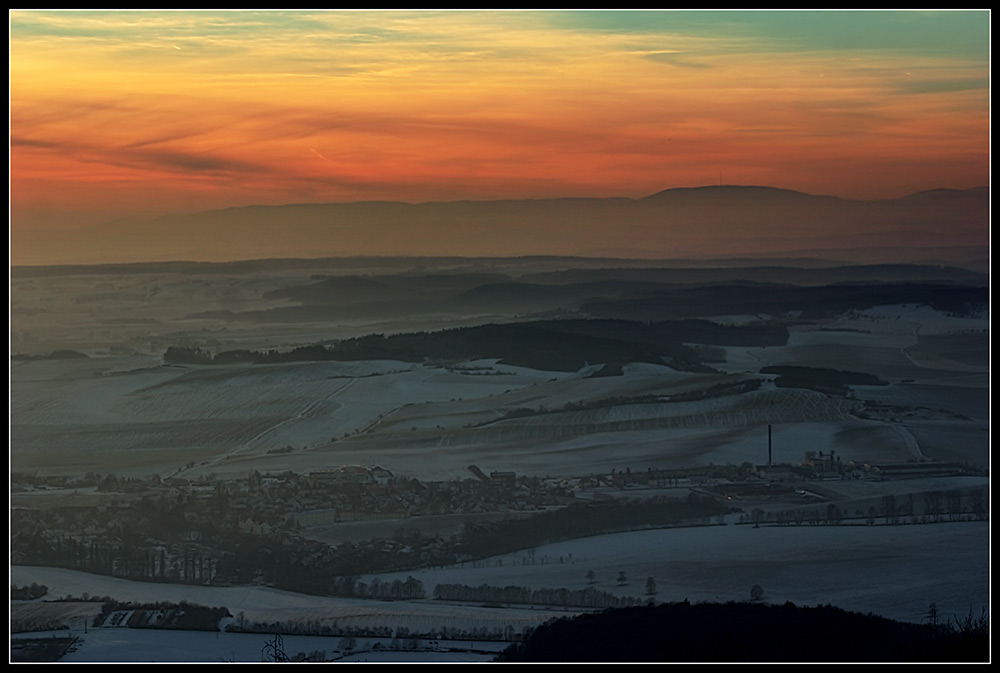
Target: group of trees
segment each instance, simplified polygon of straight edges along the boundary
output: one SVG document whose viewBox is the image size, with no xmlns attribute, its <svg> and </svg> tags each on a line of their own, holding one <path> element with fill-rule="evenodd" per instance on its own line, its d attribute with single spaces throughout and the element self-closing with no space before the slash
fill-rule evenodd
<svg viewBox="0 0 1000 673">
<path fill-rule="evenodd" d="M 510 364 L 545 370 L 576 372 L 588 363 L 623 362 L 669 362 L 675 367 L 700 371 L 707 370 L 696 350 L 684 345 L 686 329 L 673 325 L 660 325 L 618 320 L 554 320 L 455 328 L 434 332 L 405 333 L 392 335 L 372 334 L 328 344 L 301 346 L 288 351 L 264 351 L 232 350 L 213 354 L 203 348 L 172 346 L 166 349 L 163 360 L 168 364 L 219 364 L 318 361 L 396 360 L 414 362 L 494 358 Z"/>
<path fill-rule="evenodd" d="M 803 388 L 836 395 L 846 395 L 849 391 L 848 385 L 888 385 L 883 381 L 873 374 L 804 366 L 783 365 L 762 367 L 760 373 L 778 375 L 774 385 L 781 387 Z"/>
<path fill-rule="evenodd" d="M 852 310 L 863 310 L 878 306 L 910 304 L 930 306 L 942 312 L 961 316 L 975 314 L 989 306 L 989 284 L 934 283 L 905 280 L 901 282 L 863 282 L 847 284 L 837 281 L 825 285 L 795 284 L 721 282 L 704 285 L 676 285 L 672 287 L 651 287 L 648 292 L 617 299 L 598 299 L 582 303 L 579 309 L 589 315 L 627 319 L 657 320 L 689 316 L 748 314 L 779 316 L 800 311 L 800 318 L 806 320 L 840 315 Z"/>
<path fill-rule="evenodd" d="M 868 525 L 884 524 L 889 525 L 904 523 L 927 523 L 962 520 L 982 521 L 988 518 L 989 508 L 987 487 L 960 490 L 956 489 L 913 493 L 897 496 L 891 493 L 883 495 L 876 504 L 852 508 L 845 504 L 828 503 L 821 506 L 804 506 L 786 510 L 766 511 L 756 507 L 747 515 L 741 516 L 741 521 L 758 527 L 762 524 L 775 524 L 780 526 L 801 525 L 840 525 L 847 521 L 862 522 Z"/>
<path fill-rule="evenodd" d="M 361 647 L 367 647 L 371 645 L 359 641 L 360 637 L 391 641 L 388 649 L 409 649 L 414 647 L 413 640 L 465 640 L 515 642 L 522 636 L 511 623 L 495 627 L 477 626 L 466 628 L 443 625 L 426 627 L 421 629 L 398 626 L 348 623 L 342 624 L 333 619 L 318 618 L 301 620 L 260 622 L 249 620 L 242 611 L 225 627 L 227 632 L 295 635 L 340 636 L 338 647 L 341 652 L 357 651 Z M 371 646 L 372 650 L 381 648 L 377 646 Z M 402 641 L 410 641 L 405 646 Z"/>
<path fill-rule="evenodd" d="M 354 582 L 348 595 L 361 598 L 370 598 L 384 600 L 414 600 L 426 598 L 423 582 L 409 575 L 405 580 L 382 581 L 376 577 L 370 583 Z M 340 586 L 343 582 L 333 581 L 332 586 Z"/>
<path fill-rule="evenodd" d="M 467 524 L 462 534 L 453 538 L 408 538 L 406 546 L 376 539 L 363 543 L 346 542 L 336 547 L 297 536 L 294 531 L 275 528 L 269 535 L 256 535 L 223 525 L 222 515 L 209 517 L 175 498 L 143 498 L 128 506 L 108 509 L 98 516 L 86 510 L 12 511 L 12 563 L 61 567 L 138 580 L 223 585 L 263 582 L 287 590 L 320 595 L 330 594 L 389 599 L 419 598 L 424 591 L 416 580 L 366 586 L 341 578 L 484 558 L 557 541 L 604 533 L 692 523 L 703 523 L 727 510 L 717 499 L 693 495 L 687 498 L 616 499 L 605 502 L 582 502 L 554 510 L 540 511 L 529 517 Z M 65 532 L 95 526 L 94 532 L 85 536 Z"/>
<path fill-rule="evenodd" d="M 19 587 L 15 585 L 11 585 L 10 590 L 10 596 L 11 600 L 34 600 L 48 594 L 48 587 L 44 585 L 40 585 L 34 582 L 29 586 Z"/>
<path fill-rule="evenodd" d="M 574 504 L 557 510 L 540 513 L 528 518 L 466 524 L 463 534 L 465 551 L 475 557 L 491 556 L 516 550 L 538 546 L 545 543 L 605 533 L 694 522 L 704 523 L 713 517 L 726 513 L 729 509 L 714 498 L 692 494 L 683 499 L 663 497 L 640 499 L 618 499 L 608 502 L 591 502 Z"/>
<path fill-rule="evenodd" d="M 11 360 L 25 361 L 44 360 L 81 359 L 85 359 L 89 357 L 85 354 L 74 350 L 64 349 L 50 352 L 46 354 L 25 354 L 21 353 L 10 355 Z"/>
<path fill-rule="evenodd" d="M 93 573 L 142 580 L 210 584 L 222 570 L 221 564 L 226 555 L 194 544 L 180 544 L 168 555 L 167 546 L 148 539 L 134 532 L 125 539 L 111 536 L 93 537 L 83 541 L 71 535 L 49 535 L 40 530 L 21 530 L 17 536 L 18 540 L 11 558 L 17 563 L 62 567 Z"/>
<path fill-rule="evenodd" d="M 210 607 L 186 602 L 174 603 L 169 602 L 141 603 L 122 602 L 109 600 L 102 605 L 100 614 L 94 618 L 94 626 L 99 627 L 112 620 L 118 620 L 111 625 L 120 626 L 126 625 L 133 628 L 149 628 L 214 631 L 219 629 L 220 620 L 232 616 L 225 607 Z"/>
<path fill-rule="evenodd" d="M 511 585 L 502 587 L 485 584 L 474 586 L 456 583 L 435 585 L 434 598 L 438 600 L 501 604 L 539 605 L 596 609 L 637 605 L 643 602 L 641 598 L 622 596 L 599 590 L 592 586 L 577 590 L 562 588 L 544 588 L 532 589 L 528 587 Z"/>
</svg>

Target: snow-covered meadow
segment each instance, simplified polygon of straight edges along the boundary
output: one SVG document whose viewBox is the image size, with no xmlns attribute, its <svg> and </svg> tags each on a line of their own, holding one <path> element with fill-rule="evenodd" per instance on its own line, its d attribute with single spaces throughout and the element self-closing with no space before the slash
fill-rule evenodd
<svg viewBox="0 0 1000 673">
<path fill-rule="evenodd" d="M 256 320 L 271 309 L 294 308 L 280 293 L 339 275 L 373 278 L 401 271 L 391 260 L 370 259 L 335 265 L 281 267 L 258 264 L 250 274 L 219 268 L 172 274 L 162 268 L 133 273 L 25 275 L 12 278 L 12 352 L 75 349 L 91 357 L 66 360 L 11 360 L 11 458 L 14 469 L 51 473 L 179 474 L 194 478 L 261 471 L 306 470 L 351 464 L 380 465 L 397 475 L 428 479 L 465 477 L 467 466 L 535 474 L 685 466 L 762 460 L 761 430 L 772 424 L 777 431 L 774 449 L 781 461 L 799 462 L 806 450 L 830 450 L 860 460 L 907 460 L 919 455 L 988 464 L 989 314 L 953 315 L 918 304 L 876 306 L 823 320 L 790 322 L 787 345 L 714 347 L 726 360 L 709 363 L 720 373 L 694 373 L 646 363 L 626 364 L 621 376 L 592 377 L 604 363 L 594 362 L 576 372 L 542 371 L 482 359 L 463 362 L 304 362 L 264 365 L 164 366 L 163 353 L 168 346 L 196 344 L 211 351 L 242 348 L 279 350 L 368 334 L 424 330 L 519 319 L 516 307 L 505 314 L 478 313 L 475 303 L 439 312 L 401 313 L 391 303 L 364 318 L 334 313 Z M 750 377 L 767 365 L 803 365 L 872 373 L 890 385 L 854 390 L 856 399 L 904 405 L 914 389 L 944 391 L 928 404 L 931 414 L 901 424 L 851 417 L 849 404 L 805 391 L 763 389 L 751 394 L 681 403 L 599 405 L 611 399 L 670 398 Z M 522 274 L 559 266 L 558 260 L 527 259 L 486 267 L 474 260 L 412 262 L 406 273 L 429 274 L 438 288 L 445 278 L 483 279 L 482 272 Z M 754 324 L 767 315 L 716 317 L 719 323 Z M 934 415 L 945 404 L 952 418 Z"/>
<path fill-rule="evenodd" d="M 492 661 L 509 643 L 490 641 L 436 641 L 401 639 L 357 638 L 351 643 L 343 637 L 290 635 L 275 639 L 275 634 L 156 630 L 152 629 L 109 629 L 99 629 L 46 632 L 19 634 L 18 638 L 39 637 L 75 637 L 80 639 L 59 662 L 69 663 L 258 663 L 274 661 L 276 644 L 289 661 L 321 661 L 345 663 L 483 663 Z"/>
<path fill-rule="evenodd" d="M 932 602 L 944 618 L 960 618 L 989 608 L 989 522 L 953 522 L 918 525 L 752 527 L 734 524 L 613 534 L 556 543 L 456 566 L 378 575 L 383 582 L 415 576 L 432 596 L 436 584 L 454 584 L 579 589 L 589 587 L 638 600 L 709 602 L 748 601 L 754 584 L 763 587 L 765 602 L 781 604 L 790 601 L 800 606 L 825 605 L 916 623 L 925 622 Z M 250 621 L 351 628 L 427 629 L 448 628 L 520 633 L 551 618 L 574 614 L 574 610 L 444 603 L 433 599 L 390 602 L 300 595 L 264 587 L 204 587 L 141 583 L 59 569 L 12 566 L 11 582 L 18 585 L 43 584 L 49 587 L 49 599 L 86 594 L 133 602 L 182 601 L 226 608 Z M 188 643 L 176 644 L 177 633 L 98 628 L 67 661 L 220 661 L 240 651 L 238 661 L 259 660 L 264 634 L 194 634 Z M 335 649 L 338 638 L 309 638 L 286 635 L 286 652 Z M 656 594 L 647 594 L 647 578 L 653 578 Z M 81 631 L 81 622 L 67 625 Z M 628 582 L 617 582 L 623 571 Z M 370 583 L 376 576 L 362 577 Z"/>
<path fill-rule="evenodd" d="M 963 460 L 988 463 L 988 391 L 978 385 L 936 385 L 921 368 L 906 363 L 906 377 L 884 386 L 856 387 L 855 398 L 904 405 L 919 391 L 931 406 L 923 417 L 902 425 L 852 416 L 855 400 L 831 398 L 808 390 L 777 389 L 766 382 L 759 390 L 740 395 L 680 403 L 669 398 L 731 379 L 679 372 L 665 366 L 630 365 L 620 377 L 589 378 L 586 371 L 573 374 L 537 371 L 482 361 L 464 364 L 486 373 L 472 374 L 401 362 L 328 363 L 186 368 L 156 365 L 126 370 L 113 357 L 100 360 L 17 363 L 12 369 L 12 461 L 17 468 L 45 473 L 85 472 L 198 476 L 246 474 L 250 471 L 308 470 L 343 465 L 379 465 L 398 475 L 433 480 L 465 476 L 468 465 L 533 474 L 593 473 L 626 466 L 637 469 L 762 461 L 766 456 L 765 427 L 775 426 L 775 461 L 798 463 L 806 450 L 835 450 L 847 459 L 863 461 L 935 458 L 939 448 L 954 453 L 951 430 L 964 432 Z M 768 363 L 802 363 L 801 346 L 765 349 Z M 845 363 L 846 352 L 813 345 L 807 350 L 825 349 L 823 364 Z M 665 401 L 601 406 L 602 399 L 638 397 Z M 881 346 L 869 352 L 878 361 Z"/>
<path fill-rule="evenodd" d="M 73 278 L 17 281 L 16 300 L 36 299 L 12 329 L 12 349 L 45 333 L 48 345 L 82 349 L 88 359 L 11 361 L 11 470 L 44 475 L 100 474 L 243 478 L 253 471 L 276 474 L 352 465 L 383 467 L 398 477 L 435 481 L 470 478 L 469 467 L 527 475 L 565 477 L 609 473 L 613 470 L 802 462 L 807 452 L 831 452 L 860 464 L 937 460 L 988 467 L 990 460 L 989 358 L 983 354 L 989 315 L 955 317 L 921 306 L 878 306 L 817 325 L 793 326 L 786 346 L 718 347 L 726 361 L 711 363 L 717 373 L 695 373 L 647 363 L 625 364 L 621 376 L 592 377 L 602 362 L 571 373 L 536 370 L 484 359 L 448 363 L 381 361 L 173 367 L 162 362 L 163 347 L 188 340 L 225 347 L 280 348 L 388 329 L 395 323 L 373 321 L 265 326 L 187 316 L 198 311 L 276 307 L 283 302 L 260 299 L 264 292 L 307 280 L 303 277 L 220 278 L 196 282 L 166 276 L 91 278 L 83 297 Z M 744 601 L 759 584 L 768 603 L 822 604 L 914 622 L 923 621 L 932 602 L 946 618 L 989 607 L 989 521 L 954 521 L 926 524 L 752 527 L 731 514 L 722 525 L 641 531 L 559 542 L 462 565 L 362 577 L 365 582 L 418 578 L 430 597 L 438 583 L 598 590 L 642 600 Z M 566 610 L 456 605 L 434 600 L 384 602 L 300 595 L 261 586 L 209 587 L 135 582 L 53 568 L 11 566 L 11 585 L 45 584 L 49 599 L 87 594 L 137 602 L 180 601 L 223 607 L 252 621 L 364 628 L 456 628 L 522 632 Z M 259 661 L 264 637 L 257 634 L 148 632 L 136 629 L 96 629 L 65 661 Z M 768 365 L 803 365 L 873 373 L 888 385 L 852 387 L 847 398 L 776 385 L 758 371 Z M 957 481 L 848 481 L 817 484 L 832 503 L 957 487 Z M 107 495 L 83 489 L 13 493 L 11 506 L 99 505 Z M 416 523 L 402 519 L 304 531 L 319 539 L 346 539 Z M 288 635 L 287 653 L 341 650 L 339 639 Z M 693 400 L 690 394 L 752 378 L 765 379 L 758 390 Z M 399 325 L 414 329 L 450 324 L 450 317 Z M 360 647 L 358 657 L 415 657 Z M 82 617 L 78 602 L 66 612 L 71 630 Z M 440 524 L 443 531 L 461 529 L 462 516 Z M 12 618 L 35 607 L 12 602 Z M 492 656 L 437 653 L 438 659 Z M 858 416 L 864 403 L 882 411 Z M 651 577 L 657 593 L 645 591 Z"/>
</svg>

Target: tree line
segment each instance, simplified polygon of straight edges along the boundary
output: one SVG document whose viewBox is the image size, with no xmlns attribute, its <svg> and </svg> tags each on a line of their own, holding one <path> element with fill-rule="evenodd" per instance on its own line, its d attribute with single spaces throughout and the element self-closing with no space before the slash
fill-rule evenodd
<svg viewBox="0 0 1000 673">
<path fill-rule="evenodd" d="M 544 588 L 532 589 L 527 587 L 510 585 L 502 587 L 484 584 L 476 586 L 455 583 L 453 584 L 436 584 L 433 597 L 440 600 L 497 604 L 515 604 L 589 608 L 594 609 L 625 607 L 642 604 L 643 600 L 639 598 L 618 596 L 592 587 L 576 590 L 561 588 Z"/>
<path fill-rule="evenodd" d="M 684 499 L 661 497 L 642 499 L 626 499 L 597 503 L 576 503 L 560 509 L 539 513 L 531 517 L 490 522 L 468 522 L 463 531 L 463 550 L 475 559 L 538 546 L 547 543 L 614 532 L 692 523 L 706 524 L 713 517 L 723 515 L 729 511 L 726 505 L 713 498 L 692 493 Z"/>
<path fill-rule="evenodd" d="M 233 615 L 224 607 L 211 607 L 185 602 L 175 603 L 162 601 L 154 603 L 137 603 L 108 600 L 102 605 L 100 613 L 94 617 L 93 626 L 127 626 L 133 628 L 147 628 L 212 631 L 218 630 L 220 621 Z"/>
<path fill-rule="evenodd" d="M 298 347 L 288 351 L 229 350 L 213 354 L 204 348 L 171 346 L 164 353 L 165 364 L 267 364 L 308 361 L 394 360 L 412 362 L 487 359 L 497 359 L 506 364 L 529 367 L 541 370 L 575 372 L 589 363 L 624 362 L 668 363 L 676 368 L 697 371 L 708 371 L 697 350 L 684 345 L 684 330 L 640 322 L 609 320 L 566 320 L 484 325 L 448 329 L 435 332 L 420 332 L 391 335 L 371 334 L 327 344 L 316 344 Z"/>
</svg>

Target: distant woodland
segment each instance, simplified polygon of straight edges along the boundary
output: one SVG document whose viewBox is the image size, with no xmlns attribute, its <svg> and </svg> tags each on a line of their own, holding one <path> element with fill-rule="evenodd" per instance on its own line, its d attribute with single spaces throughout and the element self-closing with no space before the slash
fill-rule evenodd
<svg viewBox="0 0 1000 673">
<path fill-rule="evenodd" d="M 863 310 L 882 305 L 925 305 L 948 314 L 966 315 L 988 305 L 989 287 L 914 283 L 844 283 L 810 287 L 777 285 L 764 286 L 744 283 L 726 283 L 700 286 L 692 286 L 634 297 L 586 302 L 579 308 L 597 317 L 661 320 L 668 317 L 765 313 L 771 315 L 798 313 L 801 319 L 812 319 L 838 315 L 850 310 Z"/>
<path fill-rule="evenodd" d="M 404 316 L 425 313 L 541 315 L 548 311 L 580 317 L 652 322 L 667 322 L 721 315 L 797 315 L 803 319 L 816 319 L 876 306 L 904 304 L 926 305 L 948 314 L 967 315 L 989 305 L 988 279 L 967 273 L 959 280 L 937 280 L 936 269 L 925 271 L 932 280 L 868 280 L 873 271 L 861 269 L 851 281 L 842 273 L 813 272 L 811 277 L 801 270 L 767 273 L 759 269 L 735 271 L 634 269 L 620 278 L 606 278 L 596 271 L 565 275 L 541 275 L 515 280 L 504 275 L 466 274 L 444 275 L 342 276 L 320 279 L 314 283 L 267 293 L 265 299 L 287 301 L 287 305 L 238 312 L 219 310 L 191 314 L 188 318 L 257 323 L 326 322 L 386 315 Z M 886 278 L 896 278 L 896 267 L 880 268 Z M 824 278 L 840 279 L 821 284 Z M 698 271 L 715 271 L 711 275 Z"/>
<path fill-rule="evenodd" d="M 589 363 L 628 362 L 667 363 L 677 369 L 692 371 L 710 371 L 701 352 L 689 347 L 684 343 L 743 345 L 783 345 L 788 339 L 786 327 L 772 325 L 726 326 L 702 320 L 690 320 L 650 323 L 622 320 L 560 320 L 488 325 L 389 336 L 374 334 L 326 345 L 319 344 L 286 351 L 231 350 L 213 354 L 203 348 L 169 347 L 164 356 L 166 364 L 226 364 L 247 363 L 262 364 L 301 361 L 347 360 L 452 361 L 487 358 L 497 359 L 506 364 L 553 371 L 577 371 Z"/>
<path fill-rule="evenodd" d="M 821 392 L 840 395 L 847 395 L 850 385 L 887 385 L 876 376 L 871 374 L 813 367 L 784 365 L 764 367 L 759 371 L 763 374 L 778 374 L 774 385 L 781 387 L 807 388 Z"/>
<path fill-rule="evenodd" d="M 64 349 L 45 354 L 34 355 L 20 354 L 14 354 L 10 356 L 12 360 L 26 361 L 37 360 L 53 360 L 76 359 L 84 359 L 88 357 L 86 354 L 73 350 Z"/>
</svg>

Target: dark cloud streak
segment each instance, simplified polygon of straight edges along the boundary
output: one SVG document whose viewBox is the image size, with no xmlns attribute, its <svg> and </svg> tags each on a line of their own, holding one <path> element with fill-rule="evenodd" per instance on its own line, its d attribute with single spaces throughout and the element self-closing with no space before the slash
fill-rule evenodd
<svg viewBox="0 0 1000 673">
<path fill-rule="evenodd" d="M 268 171 L 265 167 L 242 161 L 209 155 L 183 152 L 157 151 L 149 151 L 147 152 L 140 152 L 133 155 L 138 161 L 172 169 L 198 173 L 258 173 Z"/>
<path fill-rule="evenodd" d="M 645 55 L 645 58 L 656 62 L 684 68 L 701 69 L 706 69 L 712 67 L 706 63 L 687 60 L 688 55 L 683 53 L 667 52 L 653 52 Z"/>
<path fill-rule="evenodd" d="M 10 135 L 10 145 L 13 147 L 28 147 L 48 149 L 57 148 L 61 145 L 55 142 L 21 137 L 20 136 Z"/>
<path fill-rule="evenodd" d="M 177 172 L 201 174 L 260 174 L 271 170 L 262 165 L 216 155 L 189 152 L 136 149 L 159 141 L 140 142 L 114 151 L 81 143 L 68 143 L 11 135 L 10 142 L 12 148 L 21 147 L 48 150 L 69 156 L 84 163 L 101 164 L 129 169 L 162 170 Z"/>
</svg>

